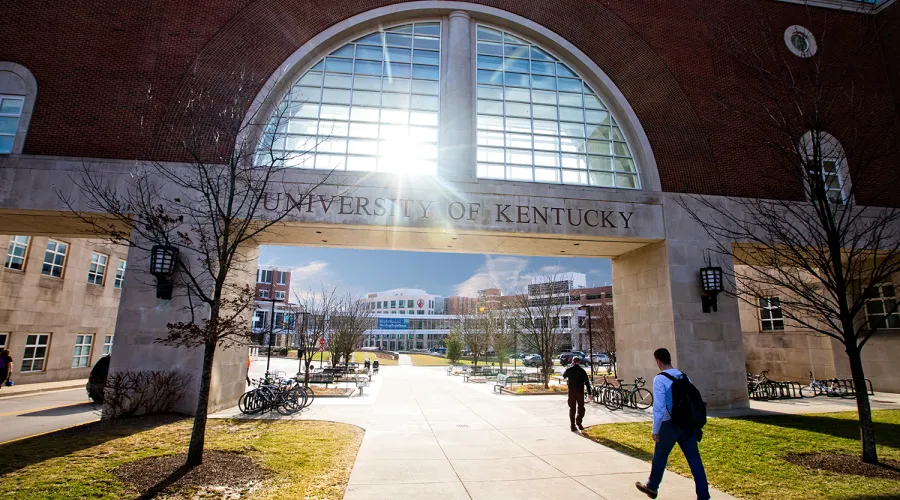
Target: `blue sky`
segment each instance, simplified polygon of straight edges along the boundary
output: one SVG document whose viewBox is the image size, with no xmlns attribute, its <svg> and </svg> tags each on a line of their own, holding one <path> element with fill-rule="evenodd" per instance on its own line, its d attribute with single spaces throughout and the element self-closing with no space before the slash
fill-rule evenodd
<svg viewBox="0 0 900 500">
<path fill-rule="evenodd" d="M 558 258 L 552 257 L 526 257 L 495 255 L 341 249 L 288 246 L 262 246 L 259 260 L 260 264 L 295 268 L 292 278 L 292 288 L 298 292 L 320 288 L 323 283 L 329 287 L 336 285 L 355 294 L 401 288 L 418 288 L 443 296 L 460 294 L 472 296 L 479 289 L 498 286 L 506 293 L 514 293 L 530 280 L 530 276 L 566 272 L 580 272 L 586 274 L 588 286 L 611 285 L 611 270 L 609 259 Z"/>
</svg>

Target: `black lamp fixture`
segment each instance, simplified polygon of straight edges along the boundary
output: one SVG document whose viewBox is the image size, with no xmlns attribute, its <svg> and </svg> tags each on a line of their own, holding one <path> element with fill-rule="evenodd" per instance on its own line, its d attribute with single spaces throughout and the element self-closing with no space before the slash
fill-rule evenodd
<svg viewBox="0 0 900 500">
<path fill-rule="evenodd" d="M 703 313 L 708 313 L 717 311 L 717 295 L 723 291 L 723 272 L 721 267 L 705 267 L 700 270 L 700 274 L 703 290 L 705 294 L 702 298 Z"/>
<path fill-rule="evenodd" d="M 156 297 L 165 300 L 171 300 L 173 291 L 173 284 L 172 277 L 174 274 L 179 251 L 178 248 L 166 245 L 154 245 L 151 250 L 150 263 L 150 273 L 157 277 L 157 290 Z"/>
</svg>

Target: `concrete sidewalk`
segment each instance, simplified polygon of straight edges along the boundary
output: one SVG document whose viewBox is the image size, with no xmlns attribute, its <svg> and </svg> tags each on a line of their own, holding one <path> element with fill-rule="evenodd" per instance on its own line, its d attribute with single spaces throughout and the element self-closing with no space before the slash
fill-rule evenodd
<svg viewBox="0 0 900 500">
<path fill-rule="evenodd" d="M 75 379 L 62 381 L 16 385 L 9 387 L 3 386 L 0 390 L 0 398 L 47 392 L 80 388 L 84 389 L 89 379 Z"/>
<path fill-rule="evenodd" d="M 511 499 L 546 498 L 563 496 L 582 499 L 635 500 L 646 498 L 633 487 L 634 482 L 647 480 L 649 464 L 607 448 L 569 431 L 566 401 L 538 400 L 533 404 L 507 397 L 490 394 L 473 384 L 463 384 L 459 377 L 449 377 L 440 369 L 400 366 L 382 370 L 382 386 L 365 425 L 366 431 L 344 499 L 397 498 L 436 499 Z M 669 472 L 663 481 L 660 498 L 691 498 L 695 496 L 693 481 Z M 713 499 L 733 498 L 714 490 Z"/>
</svg>

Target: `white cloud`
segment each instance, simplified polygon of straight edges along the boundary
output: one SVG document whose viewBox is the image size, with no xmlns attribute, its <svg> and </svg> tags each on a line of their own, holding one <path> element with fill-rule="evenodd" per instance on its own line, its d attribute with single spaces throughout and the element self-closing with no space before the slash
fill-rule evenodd
<svg viewBox="0 0 900 500">
<path fill-rule="evenodd" d="M 473 297 L 477 295 L 477 291 L 487 288 L 500 288 L 504 294 L 514 293 L 524 285 L 530 282 L 530 277 L 523 277 L 530 259 L 519 257 L 496 257 L 486 256 L 485 261 L 478 271 L 466 280 L 456 285 L 454 290 L 457 295 Z"/>
</svg>

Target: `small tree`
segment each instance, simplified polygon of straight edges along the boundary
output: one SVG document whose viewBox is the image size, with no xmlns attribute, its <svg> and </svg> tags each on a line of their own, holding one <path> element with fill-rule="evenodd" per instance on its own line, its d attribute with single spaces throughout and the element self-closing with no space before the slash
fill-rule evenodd
<svg viewBox="0 0 900 500">
<path fill-rule="evenodd" d="M 715 95 L 723 114 L 740 119 L 747 133 L 736 144 L 745 146 L 748 158 L 759 158 L 761 174 L 754 175 L 761 198 L 708 198 L 684 195 L 679 203 L 689 215 L 716 242 L 711 250 L 732 265 L 723 265 L 732 295 L 756 308 L 762 298 L 779 295 L 784 317 L 807 331 L 829 336 L 841 344 L 848 358 L 855 391 L 860 426 L 863 462 L 878 463 L 874 430 L 861 353 L 866 344 L 898 308 L 891 285 L 900 272 L 900 209 L 876 207 L 890 204 L 900 178 L 895 164 L 898 143 L 896 115 L 871 105 L 865 62 L 881 51 L 875 24 L 865 16 L 841 17 L 843 25 L 834 28 L 852 36 L 821 38 L 815 56 L 799 59 L 783 48 L 781 33 L 763 16 L 748 34 L 729 24 L 722 25 L 716 39 L 728 51 L 743 82 L 739 93 Z M 892 296 L 878 302 L 874 315 L 866 311 L 872 298 L 883 299 L 886 285 Z M 833 56 L 842 63 L 828 64 Z"/>
<path fill-rule="evenodd" d="M 319 293 L 311 291 L 302 296 L 298 294 L 294 297 L 300 303 L 299 321 L 295 320 L 295 327 L 298 337 L 298 345 L 301 352 L 305 370 L 304 377 L 304 385 L 308 386 L 309 382 L 310 366 L 316 355 L 319 351 L 321 339 L 325 339 L 329 319 L 336 304 L 336 288 L 328 289 L 323 285 Z"/>
<path fill-rule="evenodd" d="M 613 302 L 606 300 L 602 300 L 599 304 L 591 306 L 591 336 L 593 345 L 591 347 L 592 355 L 595 349 L 608 354 L 610 361 L 610 369 L 614 374 L 616 371 L 616 360 L 615 327 L 614 323 Z"/>
<path fill-rule="evenodd" d="M 467 299 L 460 304 L 460 311 L 457 315 L 457 324 L 462 340 L 470 351 L 473 358 L 473 365 L 477 367 L 479 359 L 485 355 L 489 346 L 490 336 L 484 328 L 484 324 L 481 320 L 481 308 Z"/>
<path fill-rule="evenodd" d="M 455 326 L 454 328 L 444 341 L 446 349 L 446 356 L 450 363 L 454 364 L 458 363 L 462 356 L 463 343 L 458 329 Z"/>
<path fill-rule="evenodd" d="M 514 343 L 515 339 L 514 332 L 515 323 L 507 309 L 487 309 L 482 313 L 486 328 L 490 336 L 489 341 L 493 348 L 499 360 L 499 366 L 502 370 L 505 361 L 507 361 L 510 354 L 514 349 Z"/>
<path fill-rule="evenodd" d="M 256 271 L 256 254 L 246 252 L 246 247 L 257 247 L 257 238 L 291 216 L 298 216 L 291 203 L 279 204 L 272 211 L 265 205 L 280 186 L 286 165 L 294 164 L 309 152 L 281 152 L 273 146 L 277 132 L 284 129 L 296 107 L 278 106 L 271 115 L 245 116 L 263 80 L 244 73 L 224 76 L 239 83 L 227 101 L 216 100 L 208 89 L 196 89 L 173 113 L 158 113 L 166 117 L 160 125 L 156 152 L 167 151 L 187 159 L 179 164 L 156 161 L 137 161 L 130 175 L 112 179 L 106 172 L 85 162 L 71 180 L 85 200 L 86 208 L 58 190 L 57 194 L 79 220 L 98 234 L 105 234 L 111 242 L 150 252 L 155 245 L 178 249 L 173 295 L 182 300 L 188 320 L 169 324 L 169 332 L 157 341 L 172 347 L 203 350 L 197 402 L 186 464 L 193 467 L 202 463 L 213 363 L 217 348 L 246 344 L 251 334 L 249 323 L 255 289 L 241 279 Z M 327 180 L 327 175 L 293 193 L 300 203 Z M 264 138 L 257 144 L 247 139 Z"/>
<path fill-rule="evenodd" d="M 553 359 L 558 352 L 564 338 L 568 336 L 571 328 L 561 328 L 559 320 L 569 298 L 568 287 L 558 286 L 563 280 L 557 276 L 551 275 L 543 278 L 542 283 L 532 284 L 528 291 L 518 294 L 516 298 L 519 318 L 517 322 L 519 327 L 524 345 L 541 356 L 542 360 L 541 372 L 543 376 L 545 388 L 549 388 L 549 378 L 553 370 Z"/>
<path fill-rule="evenodd" d="M 332 317 L 332 337 L 333 351 L 343 358 L 345 365 L 349 362 L 352 355 L 363 343 L 365 332 L 373 327 L 373 317 L 366 301 L 345 295 L 338 302 Z"/>
</svg>

